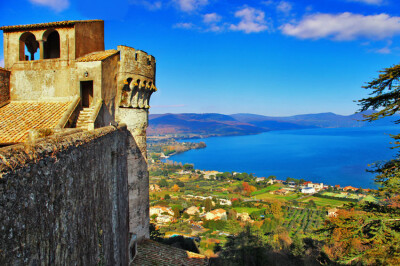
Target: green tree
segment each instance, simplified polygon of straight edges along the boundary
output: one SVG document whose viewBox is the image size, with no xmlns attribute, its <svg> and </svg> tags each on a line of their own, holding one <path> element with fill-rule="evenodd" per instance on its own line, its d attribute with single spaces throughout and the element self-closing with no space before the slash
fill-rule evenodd
<svg viewBox="0 0 400 266">
<path fill-rule="evenodd" d="M 183 187 L 185 186 L 184 182 L 180 181 L 177 181 L 176 184 L 177 185 L 182 188 Z"/>
<path fill-rule="evenodd" d="M 263 240 L 261 235 L 257 232 L 253 230 L 250 226 L 246 226 L 243 231 L 236 235 L 232 235 L 227 237 L 227 241 L 221 252 L 219 265 L 245 265 L 249 266 L 256 265 L 268 265 L 268 260 L 269 258 L 267 252 L 271 249 Z"/>
<path fill-rule="evenodd" d="M 212 207 L 212 200 L 209 198 L 207 198 L 204 202 L 205 211 L 207 212 L 211 211 Z"/>
<path fill-rule="evenodd" d="M 165 201 L 166 200 L 172 199 L 171 198 L 169 194 L 165 194 L 164 197 Z"/>
<path fill-rule="evenodd" d="M 159 182 L 159 186 L 162 187 L 168 187 L 168 183 L 166 179 L 161 179 Z"/>
<path fill-rule="evenodd" d="M 151 223 L 149 225 L 150 239 L 158 242 L 162 242 L 164 238 L 164 234 L 162 233 L 157 229 L 156 228 L 155 224 Z"/>
<path fill-rule="evenodd" d="M 382 199 L 376 203 L 367 203 L 359 205 L 353 204 L 346 210 L 339 210 L 337 217 L 328 219 L 320 232 L 324 233 L 326 237 L 325 253 L 331 258 L 342 263 L 377 265 L 400 265 L 400 156 L 398 155 L 393 160 L 374 164 L 370 171 L 376 173 L 375 181 L 379 186 L 379 195 Z M 372 121 L 396 114 L 400 109 L 400 64 L 392 67 L 384 69 L 378 77 L 367 84 L 364 88 L 370 91 L 370 96 L 359 101 L 361 112 L 370 109 L 377 111 L 366 116 L 366 121 Z M 394 149 L 400 146 L 400 135 L 392 135 L 396 145 Z M 400 123 L 400 119 L 395 122 Z"/>
<path fill-rule="evenodd" d="M 300 257 L 304 255 L 305 250 L 303 242 L 303 240 L 299 238 L 297 234 L 296 233 L 292 239 L 293 242 L 292 243 L 290 246 L 290 248 L 292 255 L 297 256 L 295 257 Z"/>
</svg>

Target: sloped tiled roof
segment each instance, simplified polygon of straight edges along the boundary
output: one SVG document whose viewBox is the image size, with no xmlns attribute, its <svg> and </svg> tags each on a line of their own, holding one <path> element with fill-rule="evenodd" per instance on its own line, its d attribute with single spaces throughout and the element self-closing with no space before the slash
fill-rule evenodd
<svg viewBox="0 0 400 266">
<path fill-rule="evenodd" d="M 0 30 L 7 31 L 13 31 L 29 29 L 36 29 L 52 27 L 70 27 L 76 24 L 80 23 L 84 23 L 99 22 L 103 20 L 71 20 L 69 21 L 62 21 L 58 22 L 42 23 L 34 24 L 22 25 L 8 26 L 4 26 L 0 27 Z"/>
<path fill-rule="evenodd" d="M 72 102 L 29 102 L 11 101 L 10 103 L 0 108 L 0 143 L 13 143 L 24 142 L 28 135 L 28 131 L 32 129 L 49 128 L 55 128 Z"/>
<path fill-rule="evenodd" d="M 10 71 L 2 67 L 0 67 L 0 70 L 5 71 L 11 72 Z"/>
<path fill-rule="evenodd" d="M 170 266 L 183 265 L 187 266 L 202 265 L 208 265 L 208 260 L 206 256 L 177 248 L 167 245 L 162 244 L 151 240 L 144 240 L 142 243 L 138 244 L 136 257 L 132 265 L 151 266 L 155 265 L 164 266 Z"/>
<path fill-rule="evenodd" d="M 104 60 L 120 51 L 112 49 L 110 50 L 100 51 L 91 53 L 77 59 L 78 62 L 87 62 L 96 61 L 100 61 Z"/>
</svg>

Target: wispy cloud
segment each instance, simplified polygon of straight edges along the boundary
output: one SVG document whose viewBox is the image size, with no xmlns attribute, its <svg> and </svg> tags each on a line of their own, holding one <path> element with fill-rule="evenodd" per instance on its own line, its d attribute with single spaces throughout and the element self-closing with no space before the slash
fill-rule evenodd
<svg viewBox="0 0 400 266">
<path fill-rule="evenodd" d="M 380 5 L 384 3 L 384 0 L 347 0 L 350 2 L 358 2 L 371 5 Z"/>
<path fill-rule="evenodd" d="M 303 39 L 311 39 L 330 38 L 336 40 L 353 40 L 358 38 L 381 39 L 388 38 L 400 34 L 400 17 L 392 17 L 386 14 L 372 15 L 367 16 L 346 12 L 339 14 L 316 14 L 305 16 L 302 20 L 297 23 L 288 23 L 282 26 L 281 29 L 284 34 Z"/>
<path fill-rule="evenodd" d="M 280 1 L 277 6 L 277 10 L 283 13 L 288 14 L 290 13 L 293 7 L 291 3 L 289 2 L 284 1 Z"/>
<path fill-rule="evenodd" d="M 137 5 L 143 6 L 149 10 L 157 10 L 161 9 L 163 5 L 162 6 L 162 1 L 158 1 L 140 0 L 134 0 L 130 3 Z"/>
<path fill-rule="evenodd" d="M 203 23 L 207 26 L 206 31 L 220 32 L 224 30 L 225 28 L 225 26 L 220 23 L 222 19 L 222 17 L 216 13 L 209 13 L 204 15 L 203 16 Z"/>
<path fill-rule="evenodd" d="M 191 12 L 197 10 L 202 7 L 208 5 L 208 0 L 174 0 L 179 10 L 186 12 Z"/>
<path fill-rule="evenodd" d="M 32 4 L 44 6 L 50 7 L 52 9 L 58 12 L 62 11 L 68 8 L 70 4 L 69 1 L 70 0 L 29 0 Z"/>
<path fill-rule="evenodd" d="M 235 17 L 240 19 L 240 22 L 237 24 L 232 24 L 230 25 L 230 29 L 234 31 L 242 31 L 246 33 L 255 33 L 264 31 L 268 29 L 267 22 L 266 24 L 265 18 L 265 14 L 263 11 L 250 7 L 245 7 L 235 13 Z"/>
<path fill-rule="evenodd" d="M 386 46 L 382 48 L 373 50 L 373 52 L 381 54 L 391 54 L 392 52 L 392 51 L 391 47 L 393 42 L 391 41 L 393 40 L 388 40 Z"/>
<path fill-rule="evenodd" d="M 215 23 L 221 21 L 221 16 L 216 13 L 208 13 L 210 14 L 205 14 L 203 17 L 203 22 L 206 23 Z"/>
<path fill-rule="evenodd" d="M 173 28 L 190 29 L 194 28 L 194 24 L 190 23 L 177 23 L 173 25 Z"/>
<path fill-rule="evenodd" d="M 391 49 L 388 47 L 384 47 L 375 51 L 377 52 L 375 53 L 384 54 L 389 54 L 391 53 Z"/>
<path fill-rule="evenodd" d="M 0 67 L 4 67 L 4 59 L 0 59 Z"/>
</svg>

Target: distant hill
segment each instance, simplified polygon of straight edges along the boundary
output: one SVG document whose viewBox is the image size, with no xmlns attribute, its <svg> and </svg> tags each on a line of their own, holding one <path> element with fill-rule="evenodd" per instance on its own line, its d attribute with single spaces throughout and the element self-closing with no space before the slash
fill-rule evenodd
<svg viewBox="0 0 400 266">
<path fill-rule="evenodd" d="M 284 117 L 275 117 L 243 113 L 228 115 L 213 113 L 198 114 L 194 113 L 172 114 L 150 114 L 148 132 L 149 135 L 190 135 L 202 137 L 216 136 L 239 135 L 256 134 L 268 131 L 277 130 L 291 130 L 311 128 L 328 128 L 351 127 L 359 127 L 375 125 L 393 125 L 393 121 L 399 118 L 399 116 L 387 118 L 370 123 L 363 121 L 363 114 L 371 114 L 370 110 L 369 112 L 359 113 L 347 116 L 339 115 L 332 113 L 307 114 Z"/>
<path fill-rule="evenodd" d="M 267 131 L 265 129 L 258 127 L 252 124 L 238 121 L 231 116 L 219 114 L 171 114 L 157 115 L 149 115 L 149 124 L 148 131 L 149 135 L 163 135 L 167 134 L 170 135 L 175 134 L 186 135 L 191 134 L 205 136 L 203 137 L 214 136 L 238 135 L 257 134 Z"/>
</svg>

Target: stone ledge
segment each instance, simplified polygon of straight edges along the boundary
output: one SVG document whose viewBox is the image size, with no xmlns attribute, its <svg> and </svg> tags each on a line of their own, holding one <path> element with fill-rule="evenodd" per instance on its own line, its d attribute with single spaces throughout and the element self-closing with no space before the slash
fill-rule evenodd
<svg viewBox="0 0 400 266">
<path fill-rule="evenodd" d="M 36 162 L 48 156 L 57 156 L 57 153 L 61 152 L 73 147 L 76 147 L 90 144 L 93 141 L 119 131 L 127 131 L 127 127 L 125 124 L 121 124 L 117 127 L 111 126 L 100 128 L 90 131 L 84 131 L 77 129 L 69 130 L 46 137 L 21 144 L 12 145 L 0 149 L 0 178 L 7 172 L 16 170 L 32 162 Z"/>
</svg>

